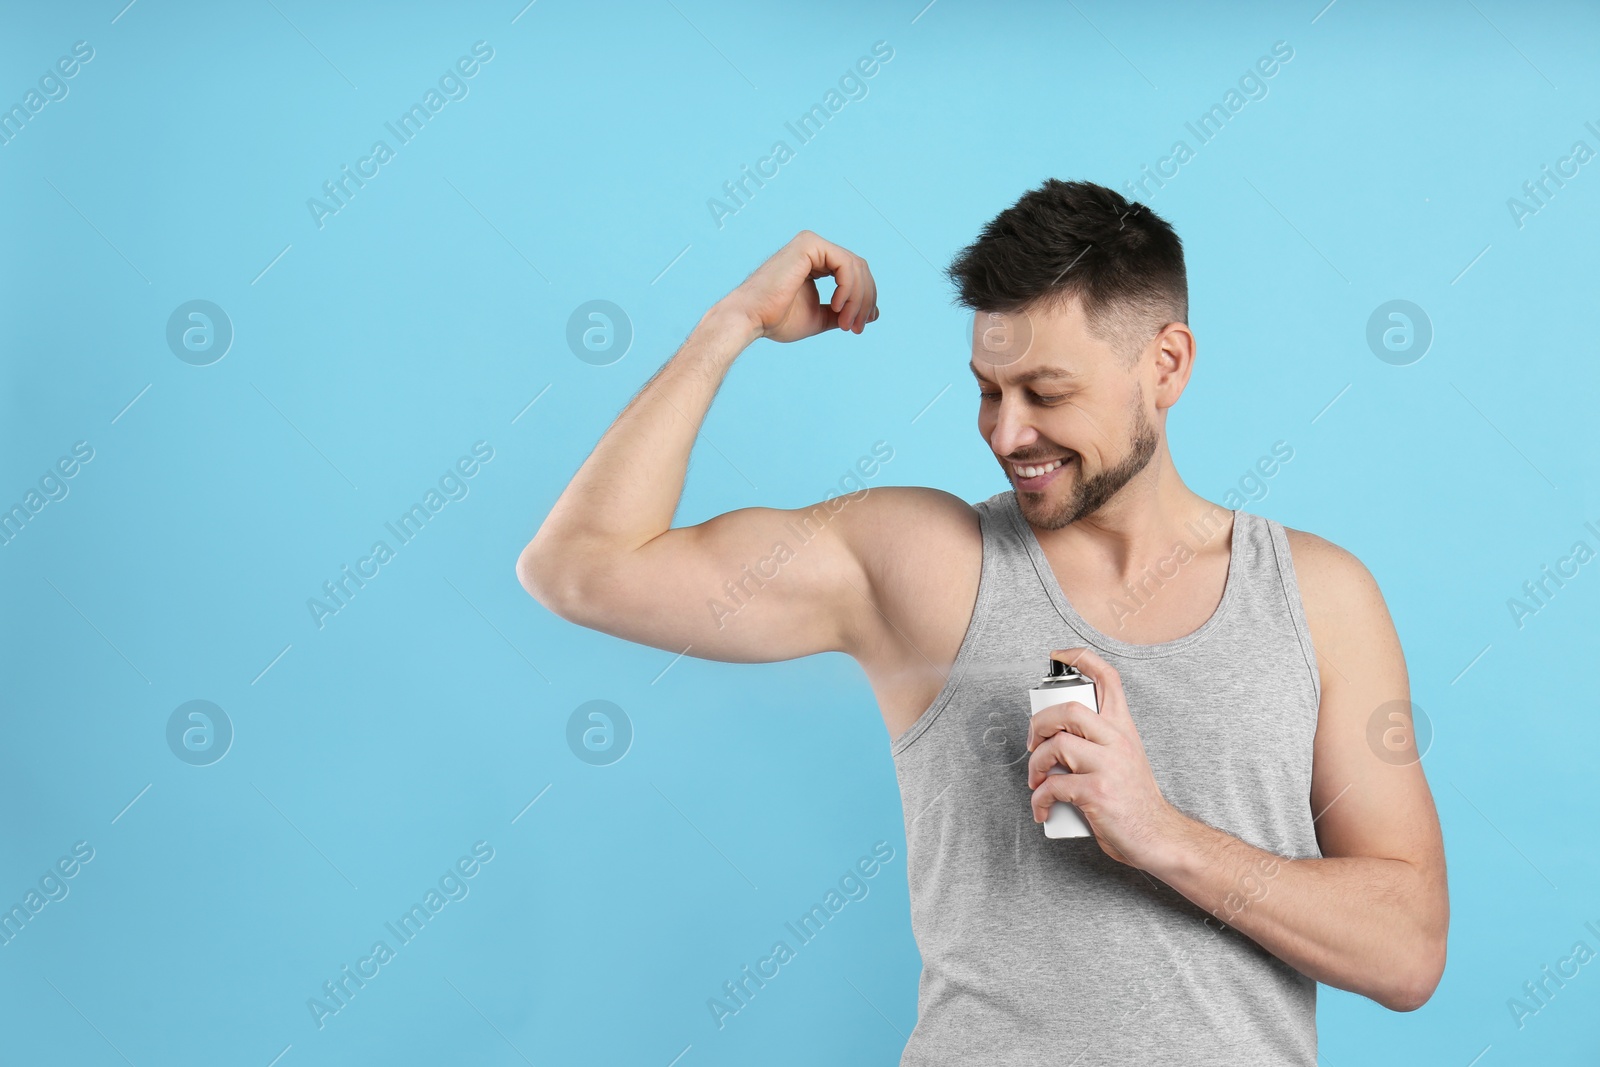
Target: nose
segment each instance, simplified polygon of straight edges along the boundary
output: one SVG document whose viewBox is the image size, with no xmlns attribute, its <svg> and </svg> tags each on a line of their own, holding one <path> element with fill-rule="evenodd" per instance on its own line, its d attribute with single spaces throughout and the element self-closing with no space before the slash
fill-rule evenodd
<svg viewBox="0 0 1600 1067">
<path fill-rule="evenodd" d="M 1008 456 L 1038 440 L 1039 436 L 1030 419 L 1026 405 L 1015 395 L 1007 396 L 1003 394 L 998 406 L 995 424 L 989 436 L 990 448 L 1000 457 Z"/>
</svg>

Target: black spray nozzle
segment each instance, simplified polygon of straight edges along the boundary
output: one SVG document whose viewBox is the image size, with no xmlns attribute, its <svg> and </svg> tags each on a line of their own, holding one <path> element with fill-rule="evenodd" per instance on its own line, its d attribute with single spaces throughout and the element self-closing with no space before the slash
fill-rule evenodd
<svg viewBox="0 0 1600 1067">
<path fill-rule="evenodd" d="M 1046 678 L 1049 679 L 1078 677 L 1082 674 L 1074 667 L 1062 661 L 1051 658 L 1048 662 Z"/>
</svg>

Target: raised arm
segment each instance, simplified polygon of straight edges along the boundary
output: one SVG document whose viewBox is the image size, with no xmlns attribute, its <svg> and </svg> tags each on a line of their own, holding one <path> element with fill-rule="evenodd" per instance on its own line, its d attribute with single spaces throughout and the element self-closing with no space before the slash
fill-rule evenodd
<svg viewBox="0 0 1600 1067">
<path fill-rule="evenodd" d="M 770 662 L 830 650 L 850 651 L 872 607 L 863 563 L 849 531 L 862 528 L 863 500 L 840 496 L 803 509 L 745 508 L 691 526 L 671 529 L 695 437 L 732 362 L 758 337 L 790 343 L 837 327 L 858 334 L 877 317 L 876 288 L 865 260 L 804 230 L 704 315 L 681 348 L 623 410 L 575 475 L 517 561 L 517 577 L 532 596 L 567 620 L 637 642 L 712 659 Z M 831 275 L 837 285 L 829 304 L 821 303 L 815 279 Z"/>
</svg>

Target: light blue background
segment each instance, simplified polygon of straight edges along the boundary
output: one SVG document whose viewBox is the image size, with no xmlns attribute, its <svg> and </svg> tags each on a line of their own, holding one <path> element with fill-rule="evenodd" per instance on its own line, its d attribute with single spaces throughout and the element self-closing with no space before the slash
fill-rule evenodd
<svg viewBox="0 0 1600 1067">
<path fill-rule="evenodd" d="M 1186 240 L 1199 368 L 1169 427 L 1176 464 L 1194 489 L 1217 501 L 1280 439 L 1295 452 L 1249 509 L 1347 546 L 1380 580 L 1436 737 L 1424 761 L 1443 820 L 1453 897 L 1449 967 L 1433 1000 L 1410 1015 L 1323 986 L 1318 1017 L 1324 1064 L 1588 1064 L 1600 1046 L 1600 963 L 1591 963 L 1519 1031 L 1506 1003 L 1600 924 L 1594 665 L 1600 562 L 1590 563 L 1519 630 L 1505 602 L 1600 525 L 1593 424 L 1598 161 L 1518 227 L 1505 202 L 1600 124 L 1596 10 L 1576 3 L 1289 4 L 1177 5 L 804 4 L 771 9 L 703 0 L 627 4 L 321 5 L 110 2 L 8 6 L 0 49 L 0 101 L 9 106 L 80 39 L 95 56 L 1 151 L 5 367 L 0 502 L 9 508 L 78 440 L 95 456 L 0 554 L 6 620 L 0 902 L 9 907 L 81 839 L 96 855 L 0 954 L 0 1061 L 86 1064 L 619 1063 L 894 1063 L 914 1022 L 918 958 L 909 928 L 902 817 L 885 730 L 860 671 L 840 655 L 772 665 L 713 664 L 588 633 L 549 615 L 514 581 L 514 557 L 610 420 L 714 301 L 802 227 L 867 256 L 880 284 L 882 317 L 864 334 L 754 347 L 734 369 L 705 425 L 677 520 L 688 524 L 739 506 L 810 503 L 880 439 L 895 449 L 876 483 L 937 485 L 974 501 L 1006 488 L 975 427 L 962 318 L 938 272 L 985 221 L 1048 176 L 1125 186 L 1280 39 L 1295 55 L 1150 203 Z M 705 1004 L 880 840 L 896 858 L 721 1031 Z M 468 887 L 319 1031 L 306 1005 L 478 840 L 495 850 Z M 494 459 L 322 629 L 305 605 L 480 440 Z M 481 39 L 495 56 L 320 230 L 305 203 Z M 607 768 L 580 763 L 564 739 L 569 714 L 590 699 L 614 700 L 632 718 L 632 750 Z M 237 733 L 221 762 L 194 768 L 166 747 L 167 717 L 192 698 L 224 707 Z M 237 335 L 219 363 L 191 367 L 166 347 L 167 317 L 192 298 L 224 307 Z M 1390 366 L 1366 347 L 1367 316 L 1396 297 L 1422 305 L 1436 334 L 1420 363 Z M 636 337 L 619 363 L 594 367 L 567 348 L 567 316 L 593 298 L 625 308 Z M 881 39 L 895 54 L 810 145 L 784 130 Z M 796 157 L 719 229 L 706 202 L 782 137 Z"/>
</svg>

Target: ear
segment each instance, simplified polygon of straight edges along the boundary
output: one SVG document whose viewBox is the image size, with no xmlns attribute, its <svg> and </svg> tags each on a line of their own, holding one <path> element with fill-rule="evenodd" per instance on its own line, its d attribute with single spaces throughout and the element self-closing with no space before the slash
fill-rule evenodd
<svg viewBox="0 0 1600 1067">
<path fill-rule="evenodd" d="M 1175 322 L 1166 325 L 1152 341 L 1154 378 L 1153 398 L 1156 408 L 1163 411 L 1175 405 L 1187 385 L 1194 364 L 1196 343 L 1193 335 L 1185 323 Z"/>
</svg>

